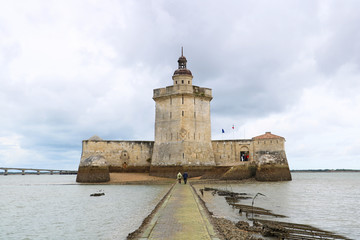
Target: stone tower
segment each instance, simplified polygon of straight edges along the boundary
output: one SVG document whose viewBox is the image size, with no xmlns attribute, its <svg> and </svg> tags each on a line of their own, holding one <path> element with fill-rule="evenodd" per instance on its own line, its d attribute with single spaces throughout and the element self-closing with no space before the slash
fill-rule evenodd
<svg viewBox="0 0 360 240">
<path fill-rule="evenodd" d="M 178 68 L 172 76 L 173 84 L 164 88 L 154 89 L 153 94 L 153 98 L 156 104 L 155 123 L 155 138 L 151 165 L 155 167 L 188 166 L 186 167 L 197 166 L 215 166 L 215 160 L 211 142 L 210 102 L 212 99 L 212 90 L 208 88 L 203 88 L 192 85 L 193 76 L 191 72 L 186 66 L 187 60 L 183 55 L 183 49 L 181 55 L 178 61 Z"/>
</svg>

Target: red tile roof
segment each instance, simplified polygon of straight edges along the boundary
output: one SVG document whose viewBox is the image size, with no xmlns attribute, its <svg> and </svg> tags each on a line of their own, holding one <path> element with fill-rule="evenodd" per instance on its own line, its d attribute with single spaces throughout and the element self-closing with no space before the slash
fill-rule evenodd
<svg viewBox="0 0 360 240">
<path fill-rule="evenodd" d="M 270 132 L 266 132 L 265 134 L 251 138 L 255 140 L 262 139 L 283 139 L 285 138 L 277 135 L 275 135 Z"/>
</svg>

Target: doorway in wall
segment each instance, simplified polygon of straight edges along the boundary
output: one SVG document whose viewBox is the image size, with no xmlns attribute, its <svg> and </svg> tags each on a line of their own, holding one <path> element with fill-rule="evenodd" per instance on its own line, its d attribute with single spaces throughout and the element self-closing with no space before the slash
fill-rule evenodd
<svg viewBox="0 0 360 240">
<path fill-rule="evenodd" d="M 240 151 L 240 161 L 249 161 L 249 151 Z"/>
<path fill-rule="evenodd" d="M 249 153 L 249 148 L 246 146 L 242 146 L 240 149 L 240 160 L 241 162 L 248 161 L 250 160 Z"/>
</svg>

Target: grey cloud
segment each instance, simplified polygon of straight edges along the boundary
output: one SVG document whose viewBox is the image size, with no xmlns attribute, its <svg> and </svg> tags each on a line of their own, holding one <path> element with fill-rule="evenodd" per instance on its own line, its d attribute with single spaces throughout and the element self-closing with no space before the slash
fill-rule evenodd
<svg viewBox="0 0 360 240">
<path fill-rule="evenodd" d="M 48 159 L 54 164 L 69 166 L 71 161 L 78 163 L 82 139 L 86 139 L 95 134 L 104 139 L 153 140 L 154 104 L 152 99 L 152 89 L 172 84 L 171 76 L 176 68 L 181 46 L 184 46 L 184 53 L 188 60 L 188 66 L 194 76 L 194 85 L 213 88 L 212 115 L 214 126 L 218 128 L 222 119 L 229 122 L 235 118 L 242 124 L 274 114 L 284 114 L 299 102 L 304 90 L 334 80 L 334 86 L 342 90 L 347 87 L 356 91 L 356 71 L 348 73 L 353 77 L 344 78 L 338 69 L 349 63 L 359 66 L 358 22 L 359 18 L 356 10 L 357 2 L 351 1 L 342 4 L 340 8 L 337 2 L 291 1 L 186 1 L 178 2 L 164 1 L 123 1 L 107 3 L 60 3 L 56 6 L 39 4 L 35 12 L 19 12 L 28 17 L 27 23 L 18 18 L 19 25 L 12 19 L 8 21 L 0 20 L 0 31 L 10 37 L 8 43 L 0 43 L 1 73 L 0 106 L 4 113 L 0 118 L 0 131 L 5 137 L 14 133 L 22 137 L 20 143 L 25 151 L 36 151 L 43 156 L 42 164 Z M 50 61 L 56 72 L 34 72 L 21 62 L 13 62 L 22 58 L 27 49 L 21 49 L 24 39 L 20 39 L 9 30 L 19 26 L 42 29 L 48 38 L 57 33 L 64 37 L 63 43 L 69 53 L 62 58 L 39 59 L 34 55 L 32 60 L 40 64 Z M 36 36 L 30 36 L 34 49 L 41 52 L 44 47 L 36 45 Z M 53 38 L 46 49 L 62 47 Z M 74 63 L 73 68 L 65 64 L 69 62 Z M 32 73 L 35 79 L 28 79 Z"/>
</svg>

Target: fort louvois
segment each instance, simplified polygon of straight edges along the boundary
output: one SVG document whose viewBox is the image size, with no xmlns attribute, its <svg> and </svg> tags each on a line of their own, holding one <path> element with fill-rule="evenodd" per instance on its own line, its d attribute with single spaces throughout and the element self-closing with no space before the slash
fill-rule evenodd
<svg viewBox="0 0 360 240">
<path fill-rule="evenodd" d="M 166 87 L 153 90 L 153 99 L 156 105 L 155 120 L 155 134 L 154 141 L 122 141 L 104 140 L 96 136 L 82 142 L 82 152 L 77 179 L 78 182 L 105 182 L 110 180 L 109 172 L 147 172 L 152 176 L 173 177 L 180 171 L 187 171 L 190 177 L 201 176 L 205 178 L 228 179 L 238 180 L 253 177 L 261 181 L 275 181 L 292 180 L 285 152 L 285 138 L 268 132 L 250 139 L 226 140 L 211 140 L 210 102 L 213 98 L 211 89 L 193 85 L 193 74 L 187 67 L 187 60 L 182 52 L 178 60 L 178 67 L 172 77 L 172 85 Z"/>
</svg>

